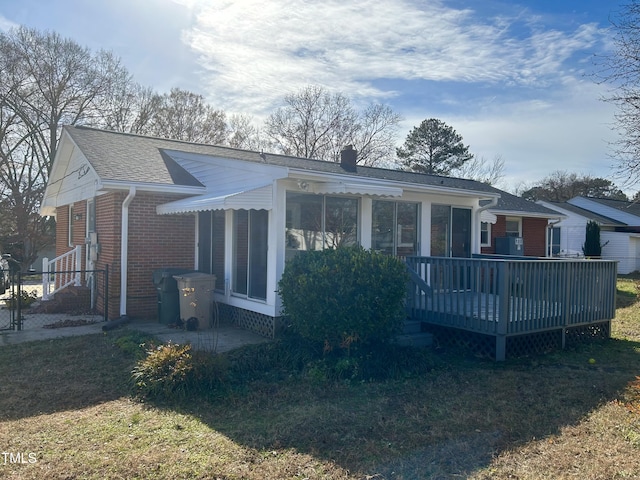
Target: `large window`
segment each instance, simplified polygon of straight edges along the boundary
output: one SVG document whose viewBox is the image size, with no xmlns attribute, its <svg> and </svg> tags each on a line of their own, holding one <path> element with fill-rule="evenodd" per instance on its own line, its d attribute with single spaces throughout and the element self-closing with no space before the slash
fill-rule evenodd
<svg viewBox="0 0 640 480">
<path fill-rule="evenodd" d="M 213 273 L 216 277 L 216 290 L 224 290 L 225 276 L 225 212 L 221 210 L 200 212 L 199 217 L 198 260 L 199 270 L 205 273 Z"/>
<path fill-rule="evenodd" d="M 233 294 L 266 301 L 267 291 L 268 213 L 264 210 L 234 210 L 232 214 L 231 289 Z M 216 290 L 223 290 L 225 286 L 225 238 L 226 212 L 221 210 L 210 212 L 203 212 L 199 213 L 198 262 L 200 272 L 216 274 Z"/>
<path fill-rule="evenodd" d="M 268 231 L 268 211 L 262 210 L 234 210 L 232 273 L 233 271 L 232 289 L 234 293 L 257 299 L 266 300 L 267 276 L 267 253 Z"/>
<path fill-rule="evenodd" d="M 403 256 L 414 255 L 418 252 L 418 204 L 414 203 L 386 201 L 373 201 L 372 206 L 372 249 L 391 255 Z"/>
<path fill-rule="evenodd" d="M 311 250 L 320 250 L 326 248 L 336 248 L 340 246 L 357 244 L 358 238 L 358 200 L 354 198 L 291 192 L 287 192 L 286 203 L 286 247 L 288 252 Z"/>
</svg>

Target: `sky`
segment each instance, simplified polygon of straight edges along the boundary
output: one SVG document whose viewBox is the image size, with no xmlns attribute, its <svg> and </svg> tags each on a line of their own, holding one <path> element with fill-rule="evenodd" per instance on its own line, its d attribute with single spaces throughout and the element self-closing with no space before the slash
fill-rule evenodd
<svg viewBox="0 0 640 480">
<path fill-rule="evenodd" d="M 619 0 L 159 0 L 0 0 L 0 31 L 21 25 L 55 32 L 93 50 L 104 49 L 117 54 L 137 82 L 163 93 L 175 87 L 202 94 L 214 108 L 253 116 L 258 123 L 281 105 L 284 97 L 312 84 L 349 96 L 355 105 L 363 107 L 371 102 L 387 104 L 403 117 L 398 136 L 399 147 L 411 129 L 427 118 L 438 118 L 457 130 L 473 154 L 488 161 L 501 156 L 505 165 L 501 189 L 518 192 L 558 170 L 610 179 L 633 195 L 638 186 L 626 186 L 615 174 L 615 161 L 610 144 L 618 138 L 613 126 L 614 106 L 602 100 L 610 88 L 593 80 L 594 58 L 610 55 L 613 49 L 611 22 L 620 10 Z"/>
</svg>

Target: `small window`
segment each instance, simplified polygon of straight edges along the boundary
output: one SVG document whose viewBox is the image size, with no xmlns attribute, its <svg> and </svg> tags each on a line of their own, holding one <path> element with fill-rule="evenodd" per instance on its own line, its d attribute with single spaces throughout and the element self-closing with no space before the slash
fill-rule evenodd
<svg viewBox="0 0 640 480">
<path fill-rule="evenodd" d="M 480 232 L 481 240 L 481 246 L 488 247 L 491 245 L 491 224 L 487 222 L 481 222 L 481 234 Z"/>
<path fill-rule="evenodd" d="M 522 237 L 521 230 L 521 218 L 517 217 L 506 217 L 506 222 L 505 237 Z"/>
</svg>

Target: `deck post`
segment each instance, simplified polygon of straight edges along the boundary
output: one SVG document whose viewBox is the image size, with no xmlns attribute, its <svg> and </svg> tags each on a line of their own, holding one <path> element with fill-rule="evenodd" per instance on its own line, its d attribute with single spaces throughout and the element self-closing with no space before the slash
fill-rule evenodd
<svg viewBox="0 0 640 480">
<path fill-rule="evenodd" d="M 500 261 L 497 266 L 498 276 L 499 280 L 498 285 L 498 293 L 499 308 L 497 317 L 496 336 L 496 361 L 504 361 L 506 358 L 506 337 L 508 329 L 509 315 L 509 299 L 510 291 L 509 287 L 510 283 L 508 263 L 505 261 Z"/>
<path fill-rule="evenodd" d="M 570 322 L 571 308 L 571 290 L 574 279 L 573 264 L 571 263 L 564 264 L 564 275 L 562 279 L 565 288 L 562 303 L 562 313 L 563 319 L 562 323 L 561 346 L 563 350 L 566 348 L 566 333 Z"/>
</svg>

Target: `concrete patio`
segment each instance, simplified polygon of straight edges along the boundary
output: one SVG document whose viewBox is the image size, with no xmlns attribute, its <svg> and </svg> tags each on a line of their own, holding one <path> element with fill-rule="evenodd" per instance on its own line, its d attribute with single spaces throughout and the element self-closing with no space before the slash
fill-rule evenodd
<svg viewBox="0 0 640 480">
<path fill-rule="evenodd" d="M 20 331 L 4 330 L 0 331 L 0 346 L 36 341 L 50 340 L 63 337 L 96 334 L 108 335 L 115 331 L 134 330 L 148 334 L 153 336 L 162 342 L 172 342 L 180 344 L 190 343 L 194 349 L 223 353 L 246 345 L 267 342 L 268 339 L 259 335 L 232 325 L 222 325 L 211 329 L 192 331 L 174 328 L 154 321 L 146 321 L 134 320 L 117 329 L 105 332 L 102 327 L 106 324 L 101 317 L 82 316 L 74 317 L 64 314 L 42 314 L 43 318 L 36 322 L 25 322 L 26 328 Z M 54 328 L 45 328 L 40 325 L 50 325 L 70 319 L 83 320 L 94 323 L 85 325 L 69 326 Z M 38 326 L 29 327 L 30 323 Z"/>
</svg>

